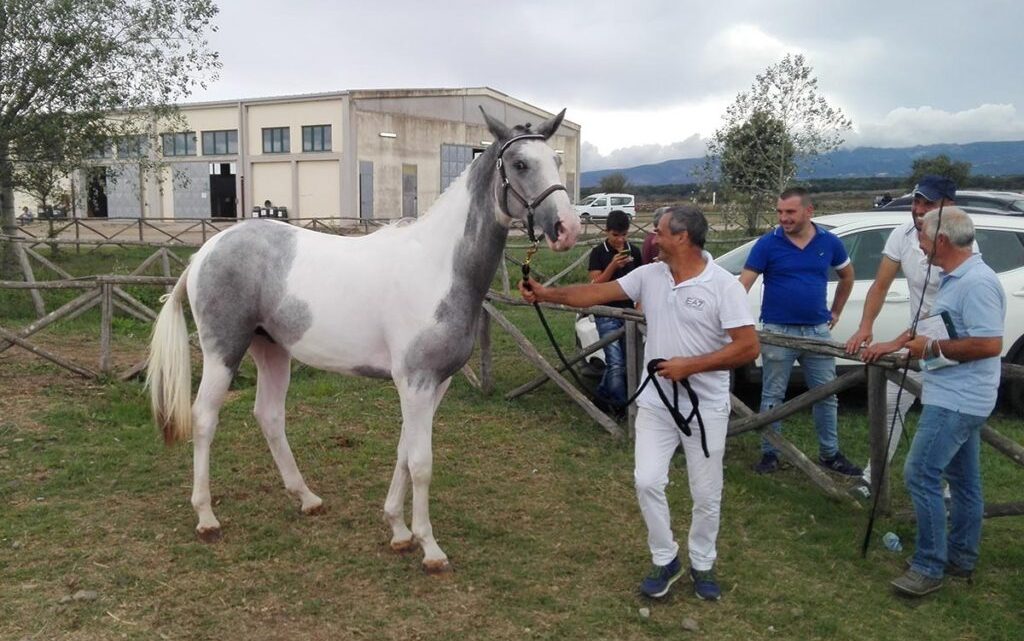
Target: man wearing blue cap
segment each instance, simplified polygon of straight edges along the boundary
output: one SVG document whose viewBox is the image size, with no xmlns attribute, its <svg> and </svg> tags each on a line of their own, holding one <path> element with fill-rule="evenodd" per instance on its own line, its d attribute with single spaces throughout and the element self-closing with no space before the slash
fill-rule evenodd
<svg viewBox="0 0 1024 641">
<path fill-rule="evenodd" d="M 928 272 L 928 258 L 919 247 L 919 234 L 925 214 L 938 208 L 954 204 L 957 187 L 951 179 L 935 175 L 925 175 L 914 187 L 911 219 L 895 228 L 886 242 L 876 276 L 867 294 L 858 330 L 848 340 L 845 347 L 848 354 L 860 354 L 865 362 L 874 362 L 882 355 L 897 351 L 901 346 L 897 341 L 873 342 L 873 324 L 880 312 L 892 283 L 902 269 L 908 285 L 910 317 L 909 324 L 913 324 L 915 318 L 929 317 L 941 279 L 937 267 Z M 901 438 L 905 416 L 916 398 L 905 389 L 899 394 L 900 386 L 890 380 L 887 384 L 887 425 L 893 426 L 888 455 L 890 461 Z M 863 479 L 866 486 L 870 486 L 871 474 L 870 464 L 864 470 Z M 907 376 L 921 384 L 923 378 L 920 373 L 908 370 Z"/>
</svg>

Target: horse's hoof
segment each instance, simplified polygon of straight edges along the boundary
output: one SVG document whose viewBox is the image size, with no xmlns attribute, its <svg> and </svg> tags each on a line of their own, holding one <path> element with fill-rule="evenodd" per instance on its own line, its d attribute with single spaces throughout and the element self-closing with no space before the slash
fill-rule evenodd
<svg viewBox="0 0 1024 641">
<path fill-rule="evenodd" d="M 201 542 L 209 544 L 219 542 L 222 537 L 222 533 L 220 527 L 215 528 L 201 529 L 196 530 L 197 537 Z"/>
<path fill-rule="evenodd" d="M 414 539 L 413 538 L 403 541 L 391 541 L 390 546 L 391 550 L 396 553 L 403 554 L 411 552 L 418 547 Z"/>
<path fill-rule="evenodd" d="M 422 566 L 425 573 L 433 576 L 446 575 L 452 573 L 452 566 L 446 558 L 442 560 L 424 560 Z"/>
<path fill-rule="evenodd" d="M 316 516 L 321 515 L 326 513 L 326 509 L 322 503 L 313 506 L 308 508 L 302 508 L 302 513 L 307 516 Z"/>
</svg>

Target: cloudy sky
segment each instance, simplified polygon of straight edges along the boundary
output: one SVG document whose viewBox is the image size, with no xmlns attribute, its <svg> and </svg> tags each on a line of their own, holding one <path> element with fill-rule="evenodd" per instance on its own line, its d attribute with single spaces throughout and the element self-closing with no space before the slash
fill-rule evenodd
<svg viewBox="0 0 1024 641">
<path fill-rule="evenodd" d="M 1024 139 L 1024 2 L 1005 0 L 911 2 L 904 0 L 720 0 L 714 3 L 685 0 L 511 0 L 500 4 L 481 0 L 218 0 L 221 11 L 210 45 L 222 55 L 221 78 L 190 100 L 214 100 L 366 88 L 489 86 L 550 111 L 568 107 L 567 117 L 582 125 L 584 170 L 618 167 L 703 155 L 705 139 L 721 124 L 721 114 L 738 93 L 749 88 L 756 74 L 788 53 L 802 53 L 814 69 L 821 92 L 855 122 L 845 145 L 894 147 L 934 143 Z"/>
</svg>

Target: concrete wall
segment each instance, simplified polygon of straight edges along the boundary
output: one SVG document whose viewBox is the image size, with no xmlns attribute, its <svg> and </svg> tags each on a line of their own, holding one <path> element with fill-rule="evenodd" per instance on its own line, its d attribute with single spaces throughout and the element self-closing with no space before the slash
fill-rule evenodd
<svg viewBox="0 0 1024 641">
<path fill-rule="evenodd" d="M 251 177 L 253 188 L 253 205 L 260 206 L 268 199 L 276 206 L 285 206 L 289 208 L 289 215 L 295 216 L 296 203 L 293 199 L 292 186 L 292 163 L 287 161 L 273 162 L 256 163 L 252 165 Z"/>
<path fill-rule="evenodd" d="M 424 119 L 408 115 L 357 111 L 358 160 L 372 162 L 374 167 L 374 218 L 396 218 L 402 216 L 402 164 L 416 165 L 418 213 L 424 213 L 439 196 L 441 179 L 440 150 L 442 143 L 462 144 L 480 146 L 480 141 L 490 137 L 482 126 L 469 126 L 460 122 Z M 397 134 L 395 138 L 380 137 L 381 132 Z"/>
<path fill-rule="evenodd" d="M 202 131 L 235 130 L 240 129 L 239 118 L 239 111 L 237 105 L 227 105 L 211 107 L 182 107 L 180 113 L 188 124 L 186 130 L 197 132 L 197 153 L 202 154 Z M 160 128 L 160 133 L 165 133 L 171 131 L 166 127 Z"/>
<path fill-rule="evenodd" d="M 305 161 L 297 163 L 298 179 L 298 213 L 303 217 L 335 217 L 340 216 L 340 172 L 338 160 L 325 160 L 323 161 Z"/>
<path fill-rule="evenodd" d="M 246 106 L 247 114 L 247 138 L 249 142 L 249 154 L 253 156 L 262 155 L 262 128 L 288 127 L 290 135 L 290 154 L 302 154 L 302 127 L 313 125 L 331 125 L 332 141 L 332 151 L 338 152 L 343 149 L 344 135 L 342 116 L 342 106 L 343 98 L 339 98 L 327 100 L 299 100 L 291 102 L 277 102 L 262 104 L 253 104 Z"/>
</svg>

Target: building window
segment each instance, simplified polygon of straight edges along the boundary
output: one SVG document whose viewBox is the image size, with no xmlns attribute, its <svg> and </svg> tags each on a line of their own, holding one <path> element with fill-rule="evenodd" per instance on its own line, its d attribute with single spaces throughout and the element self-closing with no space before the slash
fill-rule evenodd
<svg viewBox="0 0 1024 641">
<path fill-rule="evenodd" d="M 484 150 L 465 145 L 441 144 L 441 192 L 449 187 L 451 183 L 455 181 L 480 153 Z"/>
<path fill-rule="evenodd" d="M 196 155 L 196 136 L 195 132 L 180 132 L 176 133 L 162 134 L 163 156 L 192 156 Z"/>
<path fill-rule="evenodd" d="M 278 128 L 262 128 L 263 144 L 263 153 L 290 153 L 290 131 L 288 127 L 280 127 Z"/>
<path fill-rule="evenodd" d="M 331 132 L 331 125 L 317 125 L 313 126 L 302 126 L 303 146 L 303 152 L 331 151 L 332 147 Z"/>
<path fill-rule="evenodd" d="M 224 130 L 220 131 L 207 131 L 202 133 L 202 141 L 203 155 L 218 155 L 237 154 L 237 130 Z"/>
<path fill-rule="evenodd" d="M 138 158 L 142 156 L 146 147 L 146 135 L 128 135 L 117 138 L 117 153 L 119 158 Z"/>
<path fill-rule="evenodd" d="M 96 159 L 112 158 L 113 156 L 112 146 L 109 140 L 106 140 L 99 144 L 96 149 L 89 154 L 89 158 Z"/>
</svg>

